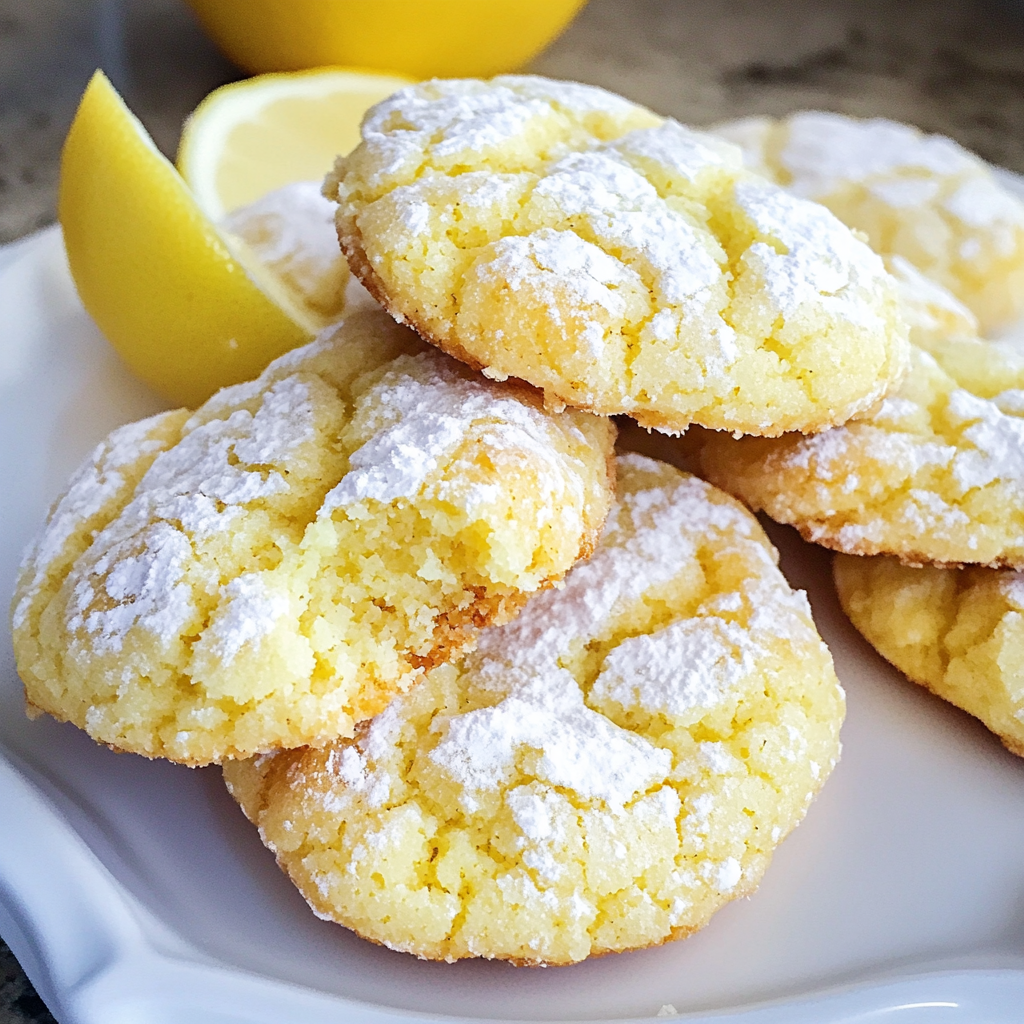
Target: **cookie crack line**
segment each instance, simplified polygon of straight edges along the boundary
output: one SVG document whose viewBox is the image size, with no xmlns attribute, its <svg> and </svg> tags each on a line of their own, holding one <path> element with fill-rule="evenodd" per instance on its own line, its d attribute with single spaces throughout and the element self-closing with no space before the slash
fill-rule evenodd
<svg viewBox="0 0 1024 1024">
<path fill-rule="evenodd" d="M 907 345 L 882 263 L 835 218 L 743 170 L 738 151 L 592 87 L 506 77 L 494 82 L 433 82 L 403 90 L 366 116 L 361 145 L 336 165 L 324 188 L 338 203 L 338 233 L 351 266 L 386 307 L 438 346 L 497 378 L 517 377 L 544 389 L 547 398 L 605 414 L 628 413 L 645 425 L 677 433 L 694 421 L 718 429 L 772 435 L 791 429 L 819 431 L 871 405 L 902 372 Z M 562 90 L 561 107 L 572 114 L 555 113 L 547 97 Z M 395 110 L 408 130 L 388 134 Z M 500 112 L 486 124 L 472 120 L 483 110 Z"/>
</svg>

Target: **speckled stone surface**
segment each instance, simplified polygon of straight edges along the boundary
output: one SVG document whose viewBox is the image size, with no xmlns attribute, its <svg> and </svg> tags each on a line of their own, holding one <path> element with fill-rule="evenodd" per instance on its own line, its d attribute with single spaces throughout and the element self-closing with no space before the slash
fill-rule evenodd
<svg viewBox="0 0 1024 1024">
<path fill-rule="evenodd" d="M 1024 0 L 593 0 L 567 33 L 534 63 L 537 72 L 598 83 L 693 124 L 753 113 L 779 114 L 806 107 L 897 118 L 952 136 L 992 161 L 1024 173 Z M 183 118 L 207 91 L 240 75 L 213 49 L 180 0 L 0 0 L 0 243 L 17 238 L 54 220 L 60 146 L 81 91 L 95 65 L 103 65 L 166 153 L 173 153 Z M 0 1024 L 48 1024 L 53 1021 L 5 946 L 0 942 Z"/>
<path fill-rule="evenodd" d="M 208 91 L 242 74 L 217 52 L 180 0 L 0 0 L 0 244 L 55 221 L 60 148 L 81 94 L 95 67 L 103 67 L 165 152 L 173 156 L 183 119 Z"/>
<path fill-rule="evenodd" d="M 17 962 L 7 946 L 0 939 L 0 1024 L 54 1024 L 54 1019 L 21 970 Z"/>
</svg>

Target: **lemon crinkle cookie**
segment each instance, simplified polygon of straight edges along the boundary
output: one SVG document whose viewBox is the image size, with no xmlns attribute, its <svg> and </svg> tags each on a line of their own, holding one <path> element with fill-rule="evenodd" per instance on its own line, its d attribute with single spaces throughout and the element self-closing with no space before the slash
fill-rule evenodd
<svg viewBox="0 0 1024 1024">
<path fill-rule="evenodd" d="M 544 389 L 550 400 L 606 414 L 627 413 L 645 425 L 677 433 L 693 422 L 738 432 L 773 435 L 792 429 L 813 431 L 844 420 L 877 401 L 905 370 L 906 347 L 892 283 L 878 257 L 828 212 L 742 169 L 739 150 L 594 87 L 529 77 L 501 77 L 490 81 L 432 81 L 402 90 L 367 113 L 359 146 L 328 175 L 324 194 L 338 201 L 338 233 L 352 270 L 396 318 L 414 326 L 425 338 L 495 378 L 520 377 Z"/>
<path fill-rule="evenodd" d="M 898 556 L 904 563 L 976 564 L 1024 568 L 1024 356 L 1012 348 L 963 336 L 932 336 L 927 341 L 931 351 L 914 345 L 910 370 L 901 387 L 874 412 L 812 437 L 792 434 L 777 439 L 731 438 L 709 432 L 694 432 L 684 443 L 696 453 L 697 465 L 712 481 L 778 521 L 796 526 L 805 538 L 849 554 Z"/>
<path fill-rule="evenodd" d="M 747 164 L 800 196 L 823 203 L 845 223 L 865 232 L 876 252 L 901 255 L 951 291 L 973 311 L 986 334 L 1024 315 L 1024 203 L 1001 183 L 983 161 L 948 138 L 924 134 L 910 126 L 882 119 L 861 120 L 823 111 L 805 111 L 780 120 L 753 117 L 717 126 L 715 133 L 742 146 Z"/>
<path fill-rule="evenodd" d="M 1014 753 L 1024 757 L 1024 578 L 1017 572 L 976 567 L 957 569 L 903 566 L 893 558 L 838 556 L 833 569 L 842 607 L 854 625 L 879 653 L 915 682 L 980 719 Z"/>
<path fill-rule="evenodd" d="M 335 205 L 324 198 L 318 182 L 296 182 L 272 191 L 257 201 L 232 212 L 221 221 L 221 227 L 242 241 L 275 276 L 294 300 L 300 304 L 315 322 L 326 325 L 339 319 L 342 313 L 349 274 L 346 261 L 338 246 L 334 222 Z"/>
<path fill-rule="evenodd" d="M 596 553 L 569 573 L 563 588 L 534 596 L 514 623 L 482 633 L 479 648 L 459 665 L 440 666 L 348 741 L 225 764 L 227 785 L 316 913 L 379 943 L 429 959 L 500 958 L 523 964 L 566 964 L 596 954 L 653 945 L 694 932 L 725 902 L 754 890 L 780 840 L 798 823 L 838 757 L 843 695 L 803 594 L 792 592 L 776 566 L 776 553 L 752 516 L 715 488 L 654 460 L 630 454 L 620 458 L 619 495 Z"/>
<path fill-rule="evenodd" d="M 592 548 L 610 504 L 612 425 L 582 413 L 549 414 L 536 391 L 483 381 L 374 309 L 354 315 L 312 344 L 278 359 L 256 381 L 221 390 L 195 413 L 173 412 L 115 431 L 77 472 L 22 565 L 13 604 L 14 649 L 30 707 L 71 721 L 112 747 L 194 764 L 351 735 L 354 723 L 375 713 L 431 666 L 452 657 L 489 621 L 507 621 L 529 593 L 556 579 Z"/>
</svg>

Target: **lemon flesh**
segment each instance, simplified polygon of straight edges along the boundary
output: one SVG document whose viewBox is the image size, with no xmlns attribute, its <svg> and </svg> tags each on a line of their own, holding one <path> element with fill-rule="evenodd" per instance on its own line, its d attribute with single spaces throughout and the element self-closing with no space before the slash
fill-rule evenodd
<svg viewBox="0 0 1024 1024">
<path fill-rule="evenodd" d="M 336 156 L 349 153 L 360 141 L 359 125 L 366 110 L 413 80 L 405 77 L 341 69 L 326 69 L 302 73 L 264 75 L 217 89 L 200 104 L 186 123 L 177 157 L 178 168 L 202 208 L 216 220 L 282 186 L 301 181 L 321 181 L 331 169 Z"/>
<path fill-rule="evenodd" d="M 227 241 L 201 209 L 172 165 L 167 161 L 103 75 L 98 71 L 87 86 L 63 149 L 58 207 L 71 273 L 84 306 L 116 350 L 137 375 L 172 402 L 195 407 L 221 387 L 255 377 L 271 359 L 308 340 L 316 326 L 288 297 L 281 286 L 239 247 Z"/>
<path fill-rule="evenodd" d="M 388 69 L 420 77 L 484 77 L 516 69 L 530 60 L 567 25 L 586 0 L 187 0 L 210 35 L 231 59 L 253 73 L 294 70 L 329 65 Z"/>
</svg>

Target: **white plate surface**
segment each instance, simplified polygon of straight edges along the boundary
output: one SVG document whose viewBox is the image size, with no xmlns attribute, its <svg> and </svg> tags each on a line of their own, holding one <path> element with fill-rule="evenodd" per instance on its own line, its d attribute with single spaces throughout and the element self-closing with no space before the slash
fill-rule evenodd
<svg viewBox="0 0 1024 1024">
<path fill-rule="evenodd" d="M 1013 757 L 977 722 L 901 679 L 860 639 L 836 606 L 826 552 L 803 544 L 789 529 L 771 528 L 791 582 L 806 589 L 849 696 L 843 759 L 802 826 L 781 847 L 757 895 L 724 908 L 704 931 L 684 942 L 559 969 L 517 969 L 498 963 L 429 964 L 369 944 L 311 914 L 223 789 L 218 768 L 198 770 L 111 753 L 71 726 L 25 719 L 5 615 L 0 646 L 0 929 L 62 1024 L 304 1024 L 451 1019 L 630 1021 L 654 1017 L 668 1005 L 688 1021 L 794 1024 L 801 1022 L 1019 1022 L 1024 1020 L 1024 760 Z M 21 551 L 76 464 L 110 428 L 160 409 L 161 403 L 122 368 L 78 303 L 66 269 L 60 236 L 54 228 L 0 256 L 0 592 L 10 594 Z"/>
</svg>

